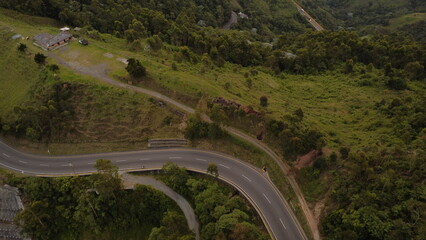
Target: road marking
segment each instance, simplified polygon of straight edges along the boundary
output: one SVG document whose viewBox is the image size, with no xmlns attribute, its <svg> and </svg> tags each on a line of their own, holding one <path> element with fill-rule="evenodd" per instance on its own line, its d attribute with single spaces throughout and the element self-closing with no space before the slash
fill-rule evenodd
<svg viewBox="0 0 426 240">
<path fill-rule="evenodd" d="M 252 182 L 248 177 L 243 174 L 242 176 L 248 180 L 250 182 Z"/>
<path fill-rule="evenodd" d="M 208 160 L 197 158 L 196 159 L 196 160 L 206 162 Z"/>
<path fill-rule="evenodd" d="M 117 160 L 116 162 L 118 163 L 119 162 L 124 162 L 128 160 Z"/>
<path fill-rule="evenodd" d="M 40 164 L 40 166 L 44 166 L 48 167 L 50 165 L 46 164 Z"/>
<path fill-rule="evenodd" d="M 19 160 L 19 162 L 24 163 L 22 164 L 27 164 L 27 162 Z"/>
<path fill-rule="evenodd" d="M 284 228 L 285 230 L 286 228 L 286 227 L 283 222 L 281 218 L 279 219 Z"/>
<path fill-rule="evenodd" d="M 10 156 L 4 153 L 3 154 L 4 156 L 8 158 L 10 158 Z"/>
<path fill-rule="evenodd" d="M 169 159 L 181 159 L 183 157 L 169 157 Z"/>
<path fill-rule="evenodd" d="M 270 205 L 271 203 L 271 202 L 265 194 L 263 192 L 263 195 L 269 203 Z"/>
<path fill-rule="evenodd" d="M 139 160 L 143 161 L 146 160 L 150 160 L 150 158 L 142 158 Z"/>
<path fill-rule="evenodd" d="M 67 164 L 63 164 L 60 166 L 71 166 L 69 163 Z"/>
<path fill-rule="evenodd" d="M 219 164 L 219 165 L 228 169 L 229 169 L 231 168 L 222 164 Z"/>
<path fill-rule="evenodd" d="M 91 162 L 86 164 L 91 165 L 97 164 L 95 162 Z"/>
</svg>

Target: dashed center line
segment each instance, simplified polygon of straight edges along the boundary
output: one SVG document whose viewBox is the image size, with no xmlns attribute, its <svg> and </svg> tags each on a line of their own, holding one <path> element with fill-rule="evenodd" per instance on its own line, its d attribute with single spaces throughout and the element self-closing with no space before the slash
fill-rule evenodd
<svg viewBox="0 0 426 240">
<path fill-rule="evenodd" d="M 250 182 L 252 182 L 252 180 L 251 180 L 246 176 L 243 174 L 242 176 L 248 180 Z"/>
<path fill-rule="evenodd" d="M 228 169 L 229 169 L 231 168 L 227 166 L 222 164 L 219 164 L 219 165 Z"/>
<path fill-rule="evenodd" d="M 10 156 L 5 153 L 3 153 L 4 156 L 8 158 L 10 158 Z"/>
<path fill-rule="evenodd" d="M 269 203 L 270 205 L 271 203 L 271 202 L 265 194 L 263 192 L 263 195 L 265 198 Z"/>
<path fill-rule="evenodd" d="M 86 164 L 91 165 L 97 164 L 95 162 L 91 162 Z"/>
<path fill-rule="evenodd" d="M 143 161 L 146 160 L 150 160 L 150 158 L 142 158 L 139 160 Z"/>
<path fill-rule="evenodd" d="M 27 164 L 27 162 L 19 160 L 19 162 L 24 163 L 22 164 Z"/>
<path fill-rule="evenodd" d="M 206 162 L 208 160 L 197 158 L 196 159 L 196 160 Z"/>
<path fill-rule="evenodd" d="M 283 222 L 281 218 L 279 219 L 284 228 L 285 230 L 286 228 L 286 227 Z"/>
<path fill-rule="evenodd" d="M 117 160 L 116 162 L 118 163 L 119 162 L 124 162 L 128 160 Z"/>
<path fill-rule="evenodd" d="M 48 167 L 50 165 L 46 164 L 40 164 L 40 166 L 44 166 Z"/>
<path fill-rule="evenodd" d="M 169 159 L 181 159 L 183 157 L 169 157 Z"/>
<path fill-rule="evenodd" d="M 69 163 L 67 164 L 63 164 L 60 166 L 71 166 Z"/>
</svg>

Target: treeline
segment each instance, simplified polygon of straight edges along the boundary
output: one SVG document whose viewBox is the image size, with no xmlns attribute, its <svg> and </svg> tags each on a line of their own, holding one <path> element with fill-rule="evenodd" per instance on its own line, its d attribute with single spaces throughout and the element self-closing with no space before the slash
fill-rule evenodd
<svg viewBox="0 0 426 240">
<path fill-rule="evenodd" d="M 164 23 L 168 25 L 168 21 L 176 21 L 181 12 L 188 12 L 196 22 L 202 20 L 208 25 L 216 27 L 221 26 L 230 18 L 231 8 L 230 1 L 224 0 L 215 0 L 211 1 L 203 0 L 184 1 L 166 0 L 148 1 L 150 0 L 125 0 L 121 1 L 107 0 L 75 0 L 71 1 L 59 0 L 42 0 L 38 1 L 24 0 L 5 0 L 0 3 L 1 7 L 12 9 L 28 14 L 49 17 L 59 20 L 67 24 L 71 24 L 75 26 L 85 26 L 89 25 L 103 32 L 113 33 L 116 31 L 121 32 L 126 31 L 134 19 L 143 22 L 145 26 L 149 26 L 149 30 L 152 34 L 154 29 Z"/>
<path fill-rule="evenodd" d="M 132 1 L 128 0 L 118 3 L 114 1 L 79 1 L 65 2 L 57 0 L 33 1 L 24 0 L 14 1 L 8 0 L 0 2 L 0 6 L 16 9 L 27 13 L 53 17 L 65 23 L 77 26 L 86 26 L 84 30 L 89 36 L 98 37 L 97 31 L 108 33 L 127 39 L 130 45 L 140 44 L 140 39 L 156 36 L 156 40 L 150 42 L 164 42 L 180 47 L 168 49 L 175 52 L 179 60 L 185 60 L 195 63 L 199 61 L 203 55 L 211 59 L 216 65 L 221 66 L 227 61 L 245 66 L 254 66 L 265 65 L 272 68 L 277 73 L 284 72 L 297 73 L 301 74 L 322 72 L 328 70 L 341 69 L 343 64 L 349 61 L 366 65 L 372 64 L 376 68 L 383 69 L 387 63 L 404 77 L 411 74 L 413 64 L 416 64 L 417 78 L 421 79 L 425 77 L 426 46 L 403 35 L 377 35 L 362 38 L 354 32 L 346 31 L 331 32 L 327 31 L 317 32 L 307 32 L 303 34 L 282 34 L 273 46 L 264 42 L 268 38 L 251 31 L 223 31 L 210 27 L 201 27 L 198 23 L 203 14 L 209 13 L 217 19 L 221 19 L 221 12 L 230 11 L 229 1 L 187 1 L 183 3 L 174 1 Z M 213 7 L 214 3 L 228 2 L 222 6 Z M 223 6 L 228 9 L 222 11 Z"/>
<path fill-rule="evenodd" d="M 1 132 L 4 134 L 10 134 L 19 137 L 25 137 L 33 141 L 52 141 L 60 139 L 68 134 L 73 127 L 72 122 L 74 113 L 72 105 L 69 100 L 73 93 L 79 86 L 79 84 L 73 84 L 55 79 L 54 74 L 47 66 L 40 73 L 38 82 L 32 90 L 31 96 L 35 100 L 14 108 L 14 117 L 2 122 L 0 119 Z"/>
<path fill-rule="evenodd" d="M 299 73 L 314 73 L 338 68 L 348 61 L 355 63 L 360 63 L 366 67 L 371 64 L 368 68 L 373 68 L 384 69 L 388 65 L 390 71 L 394 71 L 395 75 L 403 76 L 415 80 L 425 78 L 426 52 L 426 46 L 408 37 L 396 34 L 390 35 L 374 35 L 370 37 L 359 37 L 356 32 L 348 31 L 340 31 L 336 32 L 322 31 L 320 32 L 309 32 L 293 37 L 284 35 L 279 38 L 276 48 L 269 57 L 269 65 L 278 71 L 287 71 Z M 294 53 L 297 56 L 289 56 L 288 52 Z M 410 67 L 414 64 L 416 65 L 415 70 Z"/>
<path fill-rule="evenodd" d="M 144 230 L 149 232 L 152 227 L 164 227 L 179 230 L 172 233 L 166 231 L 164 236 L 173 235 L 177 239 L 194 239 L 193 235 L 189 230 L 184 217 L 174 202 L 163 194 L 148 186 L 139 185 L 132 191 L 127 191 L 123 189 L 122 183 L 117 171 L 117 167 L 113 166 L 109 160 L 98 160 L 95 165 L 99 173 L 86 177 L 64 177 L 60 178 L 18 177 L 11 175 L 6 179 L 7 183 L 18 187 L 22 190 L 24 198 L 27 202 L 24 210 L 16 216 L 15 222 L 21 226 L 24 233 L 33 239 L 81 239 L 85 238 L 96 239 L 108 239 L 139 238 L 139 234 L 148 234 Z M 154 235 L 158 232 L 153 230 L 151 234 Z"/>
<path fill-rule="evenodd" d="M 269 239 L 268 235 L 258 227 L 255 223 L 259 223 L 260 219 L 256 219 L 253 212 L 236 191 L 230 188 L 219 185 L 216 181 L 208 178 L 200 178 L 190 175 L 184 168 L 180 168 L 176 165 L 172 163 L 168 163 L 162 167 L 163 173 L 160 177 L 167 185 L 182 195 L 194 206 L 195 212 L 200 222 L 201 239 L 217 239 L 240 240 L 264 240 Z"/>
<path fill-rule="evenodd" d="M 304 0 L 299 1 L 307 10 L 312 15 L 329 29 L 337 30 L 339 26 L 342 27 L 355 27 L 360 28 L 369 25 L 380 25 L 385 26 L 389 25 L 389 20 L 396 17 L 410 13 L 426 12 L 426 3 L 422 0 L 398 1 L 387 0 L 369 1 L 357 1 L 359 2 L 343 0 L 318 0 L 314 1 Z"/>
<path fill-rule="evenodd" d="M 426 208 L 425 188 L 426 164 L 424 160 L 424 150 L 414 154 L 408 154 L 398 147 L 392 150 L 382 150 L 376 149 L 368 153 L 360 152 L 348 153 L 348 147 L 341 152 L 341 158 L 336 161 L 336 155 L 328 159 L 322 159 L 321 164 L 315 164 L 313 168 L 317 171 L 316 177 L 326 169 L 331 169 L 333 178 L 329 178 L 331 189 L 331 196 L 321 223 L 322 233 L 329 239 L 372 239 L 376 240 L 393 239 L 409 239 L 418 240 L 423 239 L 426 234 L 426 220 L 425 216 Z M 423 137 L 423 149 L 426 149 L 426 141 Z"/>
</svg>

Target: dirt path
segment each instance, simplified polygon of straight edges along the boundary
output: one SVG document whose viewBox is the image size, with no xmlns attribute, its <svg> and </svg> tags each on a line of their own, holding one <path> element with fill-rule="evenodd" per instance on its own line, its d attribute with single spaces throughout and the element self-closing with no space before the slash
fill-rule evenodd
<svg viewBox="0 0 426 240">
<path fill-rule="evenodd" d="M 150 177 L 138 176 L 131 175 L 126 173 L 122 174 L 121 175 L 124 185 L 126 189 L 132 189 L 136 184 L 149 185 L 158 190 L 162 192 L 176 202 L 181 209 L 184 214 L 188 224 L 189 229 L 193 231 L 196 236 L 196 240 L 200 240 L 199 228 L 199 224 L 196 217 L 193 209 L 187 200 L 167 186 L 162 182 Z"/>
<path fill-rule="evenodd" d="M 188 113 L 192 114 L 196 112 L 194 109 L 178 102 L 166 96 L 156 92 L 139 87 L 133 86 L 114 80 L 107 75 L 107 68 L 106 64 L 102 64 L 91 67 L 85 67 L 66 61 L 58 56 L 54 52 L 49 52 L 48 56 L 53 59 L 54 59 L 60 64 L 71 69 L 77 73 L 94 77 L 102 81 L 118 87 L 148 95 L 161 100 L 183 110 Z M 308 225 L 315 240 L 321 240 L 317 223 L 317 222 L 304 197 L 293 175 L 289 174 L 291 168 L 282 160 L 283 158 L 277 154 L 275 152 L 262 142 L 250 136 L 239 130 L 228 126 L 223 126 L 227 131 L 232 134 L 247 141 L 266 152 L 278 165 L 281 169 L 283 173 L 287 178 L 297 197 L 301 208 L 307 220 Z M 281 192 L 276 189 L 278 193 L 282 198 L 283 202 L 288 206 L 288 204 Z M 209 122 L 213 122 L 207 115 L 202 115 L 203 119 Z M 299 224 L 292 210 L 291 212 L 296 224 Z M 299 225 L 300 232 L 304 233 L 303 228 Z"/>
</svg>

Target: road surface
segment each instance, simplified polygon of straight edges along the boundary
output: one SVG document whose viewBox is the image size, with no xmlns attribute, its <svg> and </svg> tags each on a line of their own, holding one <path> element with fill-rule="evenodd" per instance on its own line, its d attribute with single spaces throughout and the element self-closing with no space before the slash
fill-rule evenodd
<svg viewBox="0 0 426 240">
<path fill-rule="evenodd" d="M 23 173 L 29 175 L 55 177 L 56 176 L 67 176 L 76 174 L 81 175 L 89 174 L 95 172 L 94 165 L 97 159 L 108 159 L 118 166 L 121 171 L 131 171 L 160 169 L 166 162 L 173 162 L 190 170 L 205 173 L 209 163 L 215 163 L 218 167 L 220 179 L 232 185 L 240 191 L 252 204 L 258 212 L 273 239 L 282 240 L 289 239 L 294 240 L 301 239 L 305 239 L 305 236 L 298 226 L 297 221 L 291 211 L 293 211 L 285 203 L 271 182 L 262 174 L 261 170 L 242 161 L 217 152 L 188 149 L 151 150 L 107 153 L 79 155 L 55 156 L 46 156 L 27 153 L 19 151 L 8 145 L 0 141 L 0 167 Z"/>
<path fill-rule="evenodd" d="M 293 0 L 291 0 L 292 2 L 296 7 L 301 15 L 304 16 L 307 21 L 313 26 L 316 31 L 321 31 L 325 29 L 310 15 L 296 2 Z"/>
<path fill-rule="evenodd" d="M 136 184 L 148 185 L 162 192 L 167 196 L 176 202 L 181 209 L 187 221 L 188 226 L 190 230 L 192 230 L 195 234 L 196 240 L 200 240 L 199 225 L 195 214 L 193 209 L 187 200 L 183 197 L 170 188 L 162 182 L 151 177 L 143 176 L 138 176 L 130 175 L 126 173 L 120 174 L 126 189 L 133 189 Z"/>
</svg>

